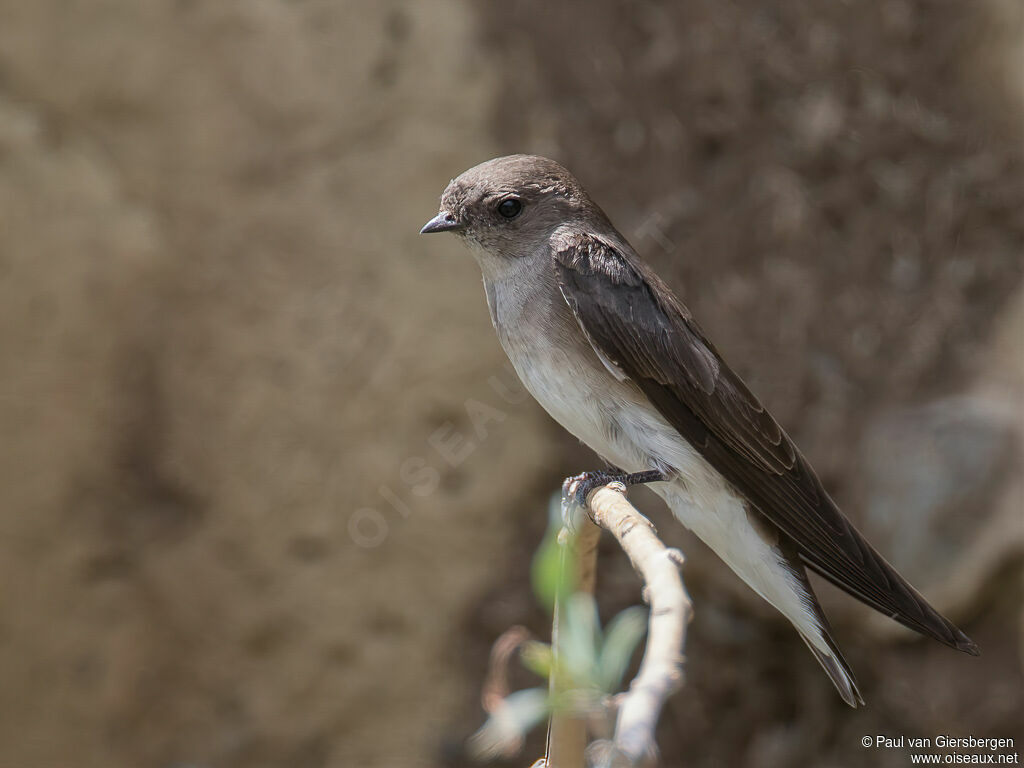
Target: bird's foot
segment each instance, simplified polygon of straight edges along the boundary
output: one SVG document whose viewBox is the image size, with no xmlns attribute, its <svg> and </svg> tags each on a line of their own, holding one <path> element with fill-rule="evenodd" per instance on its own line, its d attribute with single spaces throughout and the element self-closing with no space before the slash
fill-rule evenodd
<svg viewBox="0 0 1024 768">
<path fill-rule="evenodd" d="M 663 481 L 667 479 L 664 473 L 659 470 L 650 470 L 633 473 L 627 473 L 616 469 L 606 471 L 596 471 L 586 472 L 566 478 L 562 485 L 562 492 L 563 510 L 570 501 L 581 507 L 585 507 L 587 498 L 592 491 L 613 482 L 619 482 L 628 488 L 634 485 Z"/>
</svg>

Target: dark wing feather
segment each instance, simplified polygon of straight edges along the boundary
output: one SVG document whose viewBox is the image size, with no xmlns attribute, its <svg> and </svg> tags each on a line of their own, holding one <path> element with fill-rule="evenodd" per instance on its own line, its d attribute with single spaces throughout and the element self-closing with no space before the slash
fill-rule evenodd
<svg viewBox="0 0 1024 768">
<path fill-rule="evenodd" d="M 978 653 L 974 643 L 930 606 L 865 540 L 827 495 L 815 473 L 782 428 L 708 342 L 688 312 L 657 276 L 626 248 L 592 234 L 570 233 L 561 237 L 554 251 L 554 267 L 561 291 L 591 344 L 641 389 L 661 414 L 758 510 L 792 540 L 807 565 L 855 597 L 913 629 L 966 652 Z"/>
</svg>

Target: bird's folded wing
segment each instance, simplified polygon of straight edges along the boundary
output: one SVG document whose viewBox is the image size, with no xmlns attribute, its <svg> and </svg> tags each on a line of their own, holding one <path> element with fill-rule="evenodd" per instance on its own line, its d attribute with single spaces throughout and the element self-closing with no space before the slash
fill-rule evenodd
<svg viewBox="0 0 1024 768">
<path fill-rule="evenodd" d="M 552 258 L 560 290 L 592 346 L 644 392 L 655 407 L 748 501 L 796 544 L 800 556 L 809 566 L 859 599 L 910 627 L 969 653 L 976 647 L 965 635 L 940 615 L 868 544 L 825 492 L 817 476 L 785 432 L 708 342 L 686 309 L 652 271 L 627 248 L 592 234 L 566 232 L 557 236 Z"/>
</svg>

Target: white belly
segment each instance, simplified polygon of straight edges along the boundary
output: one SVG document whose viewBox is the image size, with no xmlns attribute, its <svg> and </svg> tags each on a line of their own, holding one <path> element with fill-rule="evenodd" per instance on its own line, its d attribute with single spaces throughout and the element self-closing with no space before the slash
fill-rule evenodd
<svg viewBox="0 0 1024 768">
<path fill-rule="evenodd" d="M 539 349 L 527 346 L 526 339 L 499 334 L 506 351 L 524 384 L 538 402 L 556 421 L 607 461 L 630 473 L 657 468 L 674 477 L 674 481 L 650 485 L 666 502 L 676 518 L 700 538 L 753 589 L 790 619 L 817 647 L 826 650 L 815 618 L 808 612 L 803 588 L 787 567 L 770 534 L 752 523 L 747 503 L 716 470 L 653 407 L 640 390 L 627 381 L 618 381 L 605 367 L 589 347 L 581 349 L 578 338 Z"/>
<path fill-rule="evenodd" d="M 576 337 L 561 344 L 550 344 L 541 349 L 528 346 L 525 339 L 503 336 L 502 343 L 525 386 L 546 411 L 567 430 L 609 462 L 628 472 L 658 469 L 677 477 L 694 496 L 694 503 L 708 509 L 740 500 L 729 484 L 660 414 L 632 382 L 615 379 L 589 346 L 581 346 L 582 335 L 576 327 Z"/>
</svg>

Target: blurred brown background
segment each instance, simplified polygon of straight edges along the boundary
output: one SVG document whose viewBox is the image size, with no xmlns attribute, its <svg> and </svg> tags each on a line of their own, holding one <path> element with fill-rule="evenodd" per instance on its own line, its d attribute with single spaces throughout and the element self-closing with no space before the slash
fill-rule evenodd
<svg viewBox="0 0 1024 768">
<path fill-rule="evenodd" d="M 531 402 L 512 403 L 473 260 L 450 239 L 416 237 L 448 179 L 485 158 L 514 151 L 544 152 L 564 162 L 687 301 L 713 339 L 793 434 L 834 494 L 897 566 L 982 645 L 976 660 L 904 634 L 823 585 L 820 590 L 870 707 L 847 710 L 793 632 L 640 492 L 637 498 L 688 557 L 685 575 L 698 610 L 687 651 L 687 686 L 673 698 L 660 728 L 666 766 L 906 766 L 907 752 L 862 749 L 863 734 L 1015 737 L 1023 749 L 1021 440 L 1024 433 L 1024 7 L 1016 0 L 887 0 L 873 4 L 781 2 L 591 3 L 307 0 L 0 0 L 0 764 L 3 768 L 466 766 L 462 741 L 484 718 L 476 701 L 490 643 L 513 622 L 546 629 L 528 585 L 528 563 L 544 529 L 547 499 L 563 475 L 596 465 Z M 605 547 L 599 597 L 607 615 L 638 601 L 638 585 L 620 553 Z M 484 403 L 501 417 L 476 435 L 466 412 Z M 446 461 L 435 445 L 462 435 L 462 455 Z M 512 766 L 540 756 L 539 736 Z"/>
</svg>

